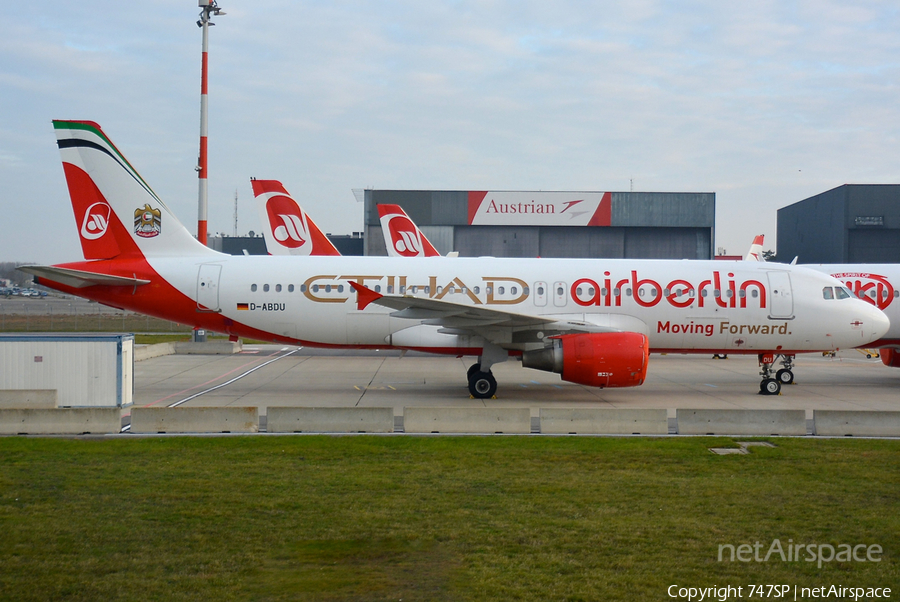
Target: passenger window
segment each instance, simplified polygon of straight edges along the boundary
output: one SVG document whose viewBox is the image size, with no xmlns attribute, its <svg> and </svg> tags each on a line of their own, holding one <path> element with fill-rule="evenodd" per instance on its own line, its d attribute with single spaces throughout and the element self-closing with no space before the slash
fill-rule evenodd
<svg viewBox="0 0 900 602">
<path fill-rule="evenodd" d="M 293 293 L 295 289 L 295 287 L 293 284 L 289 284 L 291 285 L 288 285 L 288 292 Z"/>
<path fill-rule="evenodd" d="M 338 285 L 337 288 L 338 292 L 341 293 L 343 292 L 344 288 L 344 286 L 342 285 Z"/>
<path fill-rule="evenodd" d="M 375 292 L 380 293 L 381 291 L 381 285 L 375 285 L 374 290 Z"/>
<path fill-rule="evenodd" d="M 302 284 L 300 287 L 300 291 L 303 293 L 306 293 L 307 291 L 307 286 L 306 284 Z"/>
<path fill-rule="evenodd" d="M 257 284 L 252 284 L 250 288 L 251 292 L 256 292 L 257 290 Z"/>
<path fill-rule="evenodd" d="M 512 295 L 516 295 L 517 293 L 517 287 L 511 287 L 510 292 Z"/>
<path fill-rule="evenodd" d="M 537 290 L 537 294 L 540 295 L 544 295 L 544 288 L 542 287 L 538 287 Z"/>
<path fill-rule="evenodd" d="M 328 284 L 326 285 L 325 286 L 325 291 L 326 293 L 330 293 L 332 288 L 332 285 Z"/>
<path fill-rule="evenodd" d="M 311 288 L 312 292 L 317 293 L 319 290 L 319 286 L 318 284 L 314 284 Z"/>
<path fill-rule="evenodd" d="M 505 293 L 505 289 L 503 286 L 499 286 L 501 287 L 498 287 L 498 293 L 499 295 L 503 295 Z"/>
<path fill-rule="evenodd" d="M 264 292 L 268 292 L 270 289 L 270 288 L 269 284 L 264 284 L 263 289 Z"/>
<path fill-rule="evenodd" d="M 560 296 L 560 297 L 564 295 L 564 288 L 562 287 L 558 287 L 557 290 L 557 295 Z"/>
<path fill-rule="evenodd" d="M 275 287 L 275 291 L 277 292 L 281 292 L 282 290 L 282 285 L 278 284 L 276 284 Z"/>
</svg>

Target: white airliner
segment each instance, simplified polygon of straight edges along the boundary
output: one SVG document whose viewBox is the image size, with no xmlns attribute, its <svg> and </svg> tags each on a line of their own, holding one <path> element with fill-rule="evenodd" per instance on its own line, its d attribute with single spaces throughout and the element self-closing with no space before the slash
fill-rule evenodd
<svg viewBox="0 0 900 602">
<path fill-rule="evenodd" d="M 230 256 L 215 252 L 194 239 L 94 122 L 54 121 L 54 126 L 86 261 L 24 268 L 47 286 L 115 306 L 231 335 L 308 346 L 413 349 L 453 355 L 478 355 L 479 361 L 468 370 L 469 392 L 479 399 L 493 396 L 497 388 L 491 365 L 521 355 L 523 366 L 560 373 L 565 381 L 600 387 L 638 386 L 644 382 L 650 351 L 759 354 L 763 364 L 761 393 L 780 392 L 780 383 L 771 376 L 771 354 L 829 350 L 865 345 L 882 337 L 890 325 L 881 310 L 858 299 L 832 277 L 803 268 L 752 262 L 606 259 L 424 258 L 280 256 Z"/>
<path fill-rule="evenodd" d="M 264 236 L 268 253 L 274 255 L 339 256 L 339 252 L 299 205 L 290 195 L 279 181 L 271 180 L 264 180 L 250 179 L 263 226 Z"/>
<path fill-rule="evenodd" d="M 900 264 L 803 264 L 803 267 L 826 273 L 838 279 L 856 296 L 883 311 L 890 321 L 891 325 L 888 331 L 879 339 L 865 346 L 880 349 L 880 357 L 885 365 L 891 367 L 900 367 Z M 763 262 L 762 255 L 763 235 L 757 235 L 754 240 L 747 258 Z"/>
</svg>

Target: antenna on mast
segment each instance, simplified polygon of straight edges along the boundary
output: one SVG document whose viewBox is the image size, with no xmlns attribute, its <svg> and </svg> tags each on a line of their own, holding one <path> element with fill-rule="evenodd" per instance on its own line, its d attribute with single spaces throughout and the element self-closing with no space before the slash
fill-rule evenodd
<svg viewBox="0 0 900 602">
<path fill-rule="evenodd" d="M 234 198 L 234 213 L 233 236 L 237 238 L 238 224 L 238 191 L 236 188 Z"/>
</svg>

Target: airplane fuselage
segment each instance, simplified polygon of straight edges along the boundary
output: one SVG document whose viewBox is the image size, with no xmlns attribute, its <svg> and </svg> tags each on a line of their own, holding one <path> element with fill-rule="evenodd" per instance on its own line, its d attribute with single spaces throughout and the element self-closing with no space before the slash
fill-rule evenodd
<svg viewBox="0 0 900 602">
<path fill-rule="evenodd" d="M 771 264 L 740 262 L 642 260 L 431 258 L 426 261 L 379 257 L 325 258 L 206 255 L 201 257 L 149 258 L 145 266 L 133 265 L 114 273 L 152 280 L 150 285 L 130 287 L 94 286 L 71 291 L 113 305 L 227 333 L 305 345 L 372 347 L 392 346 L 446 353 L 477 353 L 482 338 L 468 334 L 452 334 L 425 321 L 395 317 L 390 309 L 373 306 L 359 311 L 351 281 L 383 294 L 416 296 L 521 314 L 551 317 L 647 334 L 652 351 L 725 351 L 730 353 L 793 352 L 837 349 L 863 344 L 873 323 L 862 302 L 822 294 L 837 283 L 826 276 L 800 268 L 781 269 Z M 511 332 L 501 345 L 512 352 L 540 348 L 549 333 Z M 848 320 L 845 309 L 854 303 L 860 304 L 858 315 Z M 97 261 L 66 265 L 90 270 Z"/>
</svg>

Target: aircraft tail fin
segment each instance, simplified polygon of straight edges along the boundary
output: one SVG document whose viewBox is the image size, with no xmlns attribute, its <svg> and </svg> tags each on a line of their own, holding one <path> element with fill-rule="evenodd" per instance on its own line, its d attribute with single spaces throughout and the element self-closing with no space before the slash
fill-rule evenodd
<svg viewBox="0 0 900 602">
<path fill-rule="evenodd" d="M 440 256 L 440 254 L 399 205 L 389 204 L 378 204 L 379 215 L 388 255 L 394 257 L 431 257 Z"/>
<path fill-rule="evenodd" d="M 178 220 L 95 122 L 53 120 L 54 127 L 85 259 L 108 259 L 122 255 L 161 256 L 211 254 L 215 252 L 198 242 Z"/>
<path fill-rule="evenodd" d="M 262 223 L 267 250 L 270 255 L 338 256 L 340 253 L 327 237 L 290 195 L 280 181 L 250 179 Z"/>
<path fill-rule="evenodd" d="M 755 236 L 747 255 L 746 254 L 745 260 L 752 261 L 764 262 L 763 253 L 764 236 L 763 234 Z"/>
</svg>

